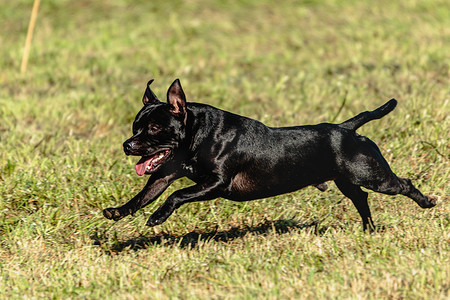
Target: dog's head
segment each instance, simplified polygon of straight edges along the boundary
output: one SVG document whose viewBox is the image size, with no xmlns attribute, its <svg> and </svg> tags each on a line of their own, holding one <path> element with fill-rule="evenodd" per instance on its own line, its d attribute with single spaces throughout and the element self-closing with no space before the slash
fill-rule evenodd
<svg viewBox="0 0 450 300">
<path fill-rule="evenodd" d="M 144 106 L 137 115 L 133 124 L 133 136 L 124 142 L 123 146 L 125 154 L 142 157 L 136 165 L 136 171 L 139 176 L 154 173 L 163 165 L 174 157 L 174 150 L 175 152 L 186 137 L 185 129 L 187 113 L 186 108 L 186 98 L 178 79 L 176 79 L 169 88 L 167 94 L 167 102 L 160 102 L 149 86 L 154 80 L 149 81 L 142 100 Z"/>
</svg>

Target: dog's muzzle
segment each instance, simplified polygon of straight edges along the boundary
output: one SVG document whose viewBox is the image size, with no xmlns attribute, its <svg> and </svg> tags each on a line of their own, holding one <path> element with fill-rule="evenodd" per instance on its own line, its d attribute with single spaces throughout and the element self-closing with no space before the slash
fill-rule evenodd
<svg viewBox="0 0 450 300">
<path fill-rule="evenodd" d="M 128 140 L 123 143 L 123 148 L 126 155 L 131 155 L 132 153 L 133 148 L 134 150 L 135 145 L 136 144 L 132 141 Z"/>
</svg>

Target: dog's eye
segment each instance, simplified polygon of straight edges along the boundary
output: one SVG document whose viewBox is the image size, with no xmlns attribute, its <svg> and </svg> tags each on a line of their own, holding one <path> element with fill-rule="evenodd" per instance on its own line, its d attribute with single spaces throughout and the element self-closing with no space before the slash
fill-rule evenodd
<svg viewBox="0 0 450 300">
<path fill-rule="evenodd" d="M 154 134 L 160 131 L 160 128 L 156 126 L 151 126 L 150 129 L 150 133 Z"/>
</svg>

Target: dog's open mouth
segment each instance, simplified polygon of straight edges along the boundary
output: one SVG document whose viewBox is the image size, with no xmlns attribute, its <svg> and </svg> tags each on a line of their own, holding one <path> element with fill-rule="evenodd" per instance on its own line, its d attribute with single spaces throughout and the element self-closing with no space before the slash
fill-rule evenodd
<svg viewBox="0 0 450 300">
<path fill-rule="evenodd" d="M 140 176 L 154 172 L 164 161 L 166 161 L 170 154 L 170 149 L 169 151 L 168 149 L 157 152 L 151 156 L 143 156 L 136 165 L 136 173 Z"/>
</svg>

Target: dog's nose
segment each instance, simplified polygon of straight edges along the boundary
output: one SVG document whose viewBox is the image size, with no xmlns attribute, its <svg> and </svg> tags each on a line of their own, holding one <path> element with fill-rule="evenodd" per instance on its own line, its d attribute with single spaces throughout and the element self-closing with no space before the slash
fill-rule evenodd
<svg viewBox="0 0 450 300">
<path fill-rule="evenodd" d="M 132 151 L 134 145 L 135 144 L 131 141 L 128 140 L 123 143 L 123 148 L 126 155 L 130 155 Z"/>
</svg>

